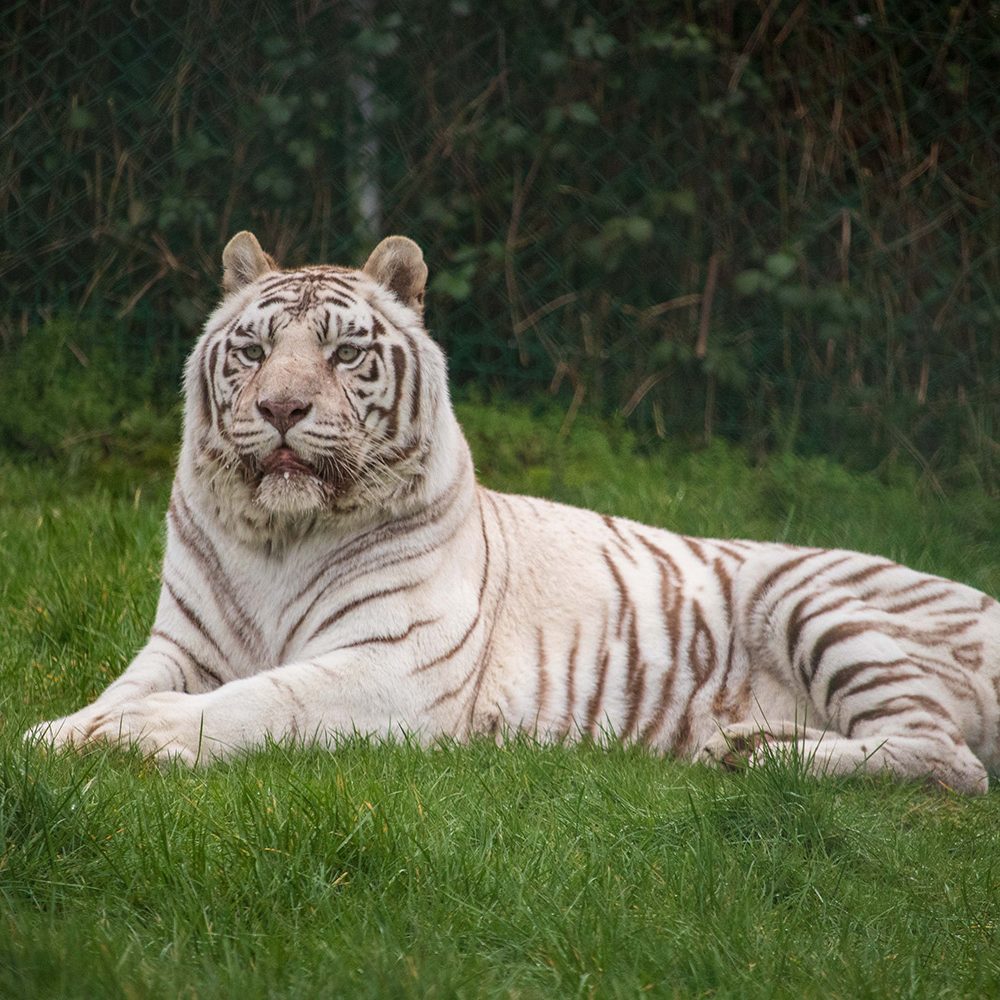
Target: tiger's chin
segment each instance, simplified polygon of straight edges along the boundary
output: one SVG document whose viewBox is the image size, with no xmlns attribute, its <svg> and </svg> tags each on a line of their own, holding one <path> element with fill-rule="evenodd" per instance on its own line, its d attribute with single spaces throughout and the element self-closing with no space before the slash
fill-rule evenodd
<svg viewBox="0 0 1000 1000">
<path fill-rule="evenodd" d="M 326 485 L 319 479 L 309 473 L 284 471 L 265 474 L 257 487 L 253 500 L 254 504 L 271 514 L 293 516 L 314 513 L 328 508 L 328 491 Z"/>
</svg>

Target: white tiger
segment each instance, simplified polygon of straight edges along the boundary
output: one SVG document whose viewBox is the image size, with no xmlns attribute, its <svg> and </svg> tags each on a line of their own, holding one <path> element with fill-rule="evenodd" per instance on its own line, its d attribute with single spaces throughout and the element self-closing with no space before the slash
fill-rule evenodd
<svg viewBox="0 0 1000 1000">
<path fill-rule="evenodd" d="M 346 733 L 416 734 L 423 742 L 524 729 L 544 739 L 592 737 L 641 741 L 658 750 L 733 765 L 794 745 L 815 772 L 888 771 L 901 778 L 926 778 L 966 793 L 983 793 L 1000 756 L 1000 604 L 975 590 L 868 555 L 745 541 L 699 540 L 539 499 L 499 494 L 476 485 L 469 451 L 449 403 L 444 356 L 423 327 L 422 308 L 427 269 L 417 244 L 401 236 L 383 240 L 361 270 L 324 266 L 281 271 L 249 232 L 239 233 L 224 250 L 224 296 L 187 364 L 183 443 L 169 509 L 161 595 L 150 639 L 125 672 L 90 705 L 67 717 L 33 727 L 30 738 L 57 745 L 122 740 L 193 764 L 261 745 L 268 738 L 331 744 Z"/>
</svg>

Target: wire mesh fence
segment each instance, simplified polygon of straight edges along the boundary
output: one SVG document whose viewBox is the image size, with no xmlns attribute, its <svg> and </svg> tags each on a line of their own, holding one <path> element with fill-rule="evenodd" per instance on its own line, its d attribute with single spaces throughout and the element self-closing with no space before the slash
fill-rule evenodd
<svg viewBox="0 0 1000 1000">
<path fill-rule="evenodd" d="M 723 435 L 761 448 L 794 447 L 869 463 L 905 452 L 934 474 L 960 464 L 994 486 L 1000 462 L 1000 137 L 994 92 L 1000 67 L 1000 4 L 810 3 L 805 0 L 655 2 L 505 2 L 484 13 L 467 0 L 417 6 L 379 0 L 222 3 L 13 0 L 2 13 L 3 96 L 0 271 L 5 289 L 0 328 L 7 351 L 58 321 L 102 325 L 138 365 L 173 374 L 217 293 L 220 249 L 232 232 L 249 227 L 282 263 L 359 263 L 381 235 L 400 231 L 420 241 L 431 268 L 428 321 L 450 354 L 453 378 L 515 393 L 553 391 L 570 419 L 582 403 L 618 410 L 662 434 Z"/>
</svg>

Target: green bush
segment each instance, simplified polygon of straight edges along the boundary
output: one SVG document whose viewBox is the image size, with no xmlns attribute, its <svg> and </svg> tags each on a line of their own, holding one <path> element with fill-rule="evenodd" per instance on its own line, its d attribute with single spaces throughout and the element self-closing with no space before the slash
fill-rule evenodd
<svg viewBox="0 0 1000 1000">
<path fill-rule="evenodd" d="M 179 393 L 171 403 L 162 385 L 158 385 L 156 370 L 124 352 L 115 328 L 57 318 L 45 324 L 4 354 L 0 372 L 0 439 L 9 453 L 26 457 L 57 460 L 68 474 L 85 469 L 125 467 L 162 468 L 171 464 L 177 448 Z"/>
</svg>

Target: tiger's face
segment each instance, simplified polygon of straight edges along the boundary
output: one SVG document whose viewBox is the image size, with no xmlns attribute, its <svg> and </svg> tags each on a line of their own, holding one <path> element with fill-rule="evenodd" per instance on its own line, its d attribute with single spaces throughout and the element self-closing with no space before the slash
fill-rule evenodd
<svg viewBox="0 0 1000 1000">
<path fill-rule="evenodd" d="M 200 450 L 213 477 L 222 469 L 242 486 L 243 499 L 261 513 L 276 517 L 351 510 L 384 503 L 415 486 L 429 442 L 435 400 L 432 386 L 443 384 L 444 358 L 422 328 L 422 296 L 427 270 L 417 244 L 398 236 L 383 241 L 362 270 L 322 266 L 289 271 L 279 271 L 251 234 L 238 234 L 224 252 L 226 298 L 212 317 L 188 365 L 188 413 L 200 430 Z"/>
</svg>

